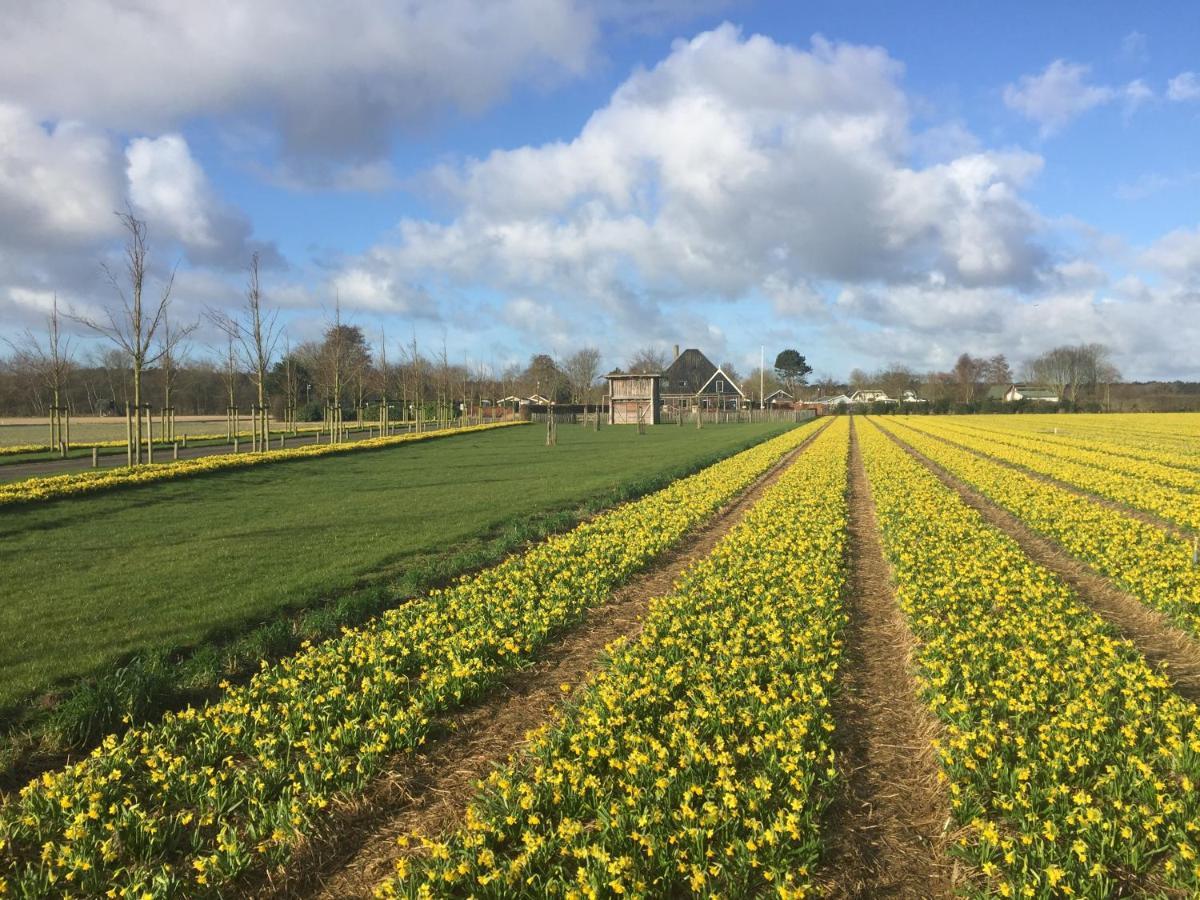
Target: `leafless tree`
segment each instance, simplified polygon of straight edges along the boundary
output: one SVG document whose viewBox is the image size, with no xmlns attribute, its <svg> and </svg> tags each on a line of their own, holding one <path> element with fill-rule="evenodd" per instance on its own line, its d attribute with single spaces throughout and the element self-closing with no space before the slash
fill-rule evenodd
<svg viewBox="0 0 1200 900">
<path fill-rule="evenodd" d="M 590 403 L 600 367 L 600 351 L 593 347 L 584 347 L 567 358 L 563 364 L 563 368 L 571 385 L 572 401 L 576 403 Z"/>
<path fill-rule="evenodd" d="M 138 413 L 131 456 L 135 464 L 142 462 L 143 444 L 143 425 L 140 413 L 143 399 L 142 377 L 146 368 L 155 364 L 170 345 L 154 341 L 169 307 L 175 276 L 174 268 L 162 284 L 156 300 L 146 302 L 143 295 L 147 285 L 149 248 L 146 223 L 128 211 L 117 214 L 127 234 L 123 277 L 106 263 L 102 268 L 121 301 L 120 309 L 106 308 L 104 321 L 97 321 L 85 316 L 73 315 L 76 320 L 112 341 L 129 358 L 132 374 L 133 404 Z M 193 324 L 178 328 L 172 337 L 176 343 L 196 328 Z"/>
<path fill-rule="evenodd" d="M 238 347 L 245 369 L 250 373 L 256 392 L 258 409 L 266 411 L 269 398 L 267 378 L 282 330 L 278 321 L 278 310 L 264 310 L 260 273 L 260 254 L 255 252 L 251 255 L 244 306 L 240 313 L 233 315 L 217 310 L 208 310 L 208 317 Z M 265 450 L 269 436 L 267 420 L 264 414 L 258 424 L 260 431 L 258 439 Z"/>
<path fill-rule="evenodd" d="M 668 365 L 667 354 L 663 350 L 648 344 L 634 353 L 630 358 L 627 364 L 630 373 L 661 373 Z"/>
<path fill-rule="evenodd" d="M 66 390 L 74 365 L 71 340 L 62 333 L 57 297 L 55 293 L 46 322 L 45 341 L 29 329 L 25 330 L 19 343 L 4 339 L 13 349 L 15 366 L 28 372 L 36 381 L 38 387 L 50 389 L 52 406 L 59 407 L 66 405 Z"/>
<path fill-rule="evenodd" d="M 958 359 L 952 371 L 958 386 L 959 398 L 963 403 L 970 403 L 975 399 L 977 388 L 983 378 L 986 362 L 982 359 L 976 358 L 967 353 L 962 353 Z"/>
</svg>

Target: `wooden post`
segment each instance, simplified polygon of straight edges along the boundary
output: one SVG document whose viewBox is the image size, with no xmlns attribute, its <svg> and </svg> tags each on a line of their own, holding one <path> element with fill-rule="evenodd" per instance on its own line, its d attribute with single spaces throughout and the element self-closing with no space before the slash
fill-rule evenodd
<svg viewBox="0 0 1200 900">
<path fill-rule="evenodd" d="M 127 402 L 126 407 L 127 435 L 127 466 L 133 466 L 133 444 L 134 440 L 132 418 L 130 407 Z"/>
<path fill-rule="evenodd" d="M 235 433 L 232 444 L 233 446 L 233 453 L 235 454 L 239 452 L 239 439 L 236 433 Z"/>
<path fill-rule="evenodd" d="M 92 469 L 98 468 L 98 447 L 94 445 L 92 448 Z"/>
<path fill-rule="evenodd" d="M 174 461 L 178 461 L 179 457 L 179 446 L 178 442 L 172 442 L 172 457 Z"/>
</svg>

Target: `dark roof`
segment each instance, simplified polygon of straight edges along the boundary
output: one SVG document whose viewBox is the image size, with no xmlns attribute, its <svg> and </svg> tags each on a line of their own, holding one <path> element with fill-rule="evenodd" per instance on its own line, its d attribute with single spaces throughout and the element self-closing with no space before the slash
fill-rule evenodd
<svg viewBox="0 0 1200 900">
<path fill-rule="evenodd" d="M 986 393 L 986 398 L 993 400 L 1003 400 L 1011 388 L 1007 385 L 990 385 Z"/>
<path fill-rule="evenodd" d="M 710 380 L 718 368 L 698 349 L 690 348 L 683 351 L 662 374 L 661 389 L 664 394 L 695 394 Z"/>
</svg>

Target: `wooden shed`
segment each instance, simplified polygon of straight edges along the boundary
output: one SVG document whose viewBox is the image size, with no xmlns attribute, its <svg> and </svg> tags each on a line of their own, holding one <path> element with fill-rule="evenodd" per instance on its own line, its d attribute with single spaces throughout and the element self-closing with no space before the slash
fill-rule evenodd
<svg viewBox="0 0 1200 900">
<path fill-rule="evenodd" d="M 660 420 L 659 412 L 660 402 L 660 383 L 661 375 L 656 373 L 624 373 L 614 372 L 605 376 L 609 384 L 609 424 L 638 424 L 640 420 L 646 424 L 658 424 Z"/>
</svg>

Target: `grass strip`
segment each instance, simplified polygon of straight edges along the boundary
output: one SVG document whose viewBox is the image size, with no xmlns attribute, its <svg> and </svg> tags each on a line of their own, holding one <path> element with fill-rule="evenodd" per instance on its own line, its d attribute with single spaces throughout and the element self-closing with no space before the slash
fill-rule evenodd
<svg viewBox="0 0 1200 900">
<path fill-rule="evenodd" d="M 217 703 L 165 715 L 160 722 L 107 739 L 86 760 L 33 781 L 0 808 L 0 874 L 18 894 L 127 892 L 136 895 L 175 896 L 219 891 L 254 865 L 285 863 L 293 846 L 335 797 L 357 795 L 395 753 L 410 751 L 424 741 L 433 716 L 487 693 L 507 671 L 527 664 L 546 642 L 578 622 L 617 586 L 714 513 L 807 436 L 808 429 L 795 429 L 638 501 L 627 504 L 422 600 L 391 610 L 364 626 L 263 669 L 246 686 L 231 686 Z"/>
<path fill-rule="evenodd" d="M 433 432 L 384 437 L 339 444 L 305 446 L 257 453 L 220 454 L 162 464 L 123 467 L 114 470 L 90 471 L 24 479 L 0 485 L 0 507 L 18 504 L 50 500 L 107 490 L 280 462 L 306 459 L 334 454 L 383 449 L 403 444 L 528 424 L 524 422 L 505 422 L 450 429 Z"/>
<path fill-rule="evenodd" d="M 879 515 L 885 552 L 895 571 L 897 596 L 919 645 L 915 661 L 925 701 L 942 722 L 946 737 L 938 749 L 955 816 L 966 831 L 951 851 L 981 870 L 987 895 L 1034 897 L 1144 895 L 1168 889 L 1200 890 L 1200 870 L 1195 849 L 1200 830 L 1200 709 L 1173 692 L 1169 681 L 1050 572 L 1032 562 L 1009 537 L 989 526 L 928 470 L 875 428 L 862 428 L 860 440 Z"/>
<path fill-rule="evenodd" d="M 720 896 L 804 896 L 821 850 L 819 822 L 834 792 L 831 704 L 846 618 L 841 602 L 846 576 L 848 419 L 842 416 L 812 445 L 712 551 L 682 575 L 671 595 L 653 600 L 641 635 L 631 643 L 619 643 L 588 687 L 529 746 L 483 782 L 461 828 L 443 839 L 423 836 L 378 893 L 384 897 L 471 896 L 475 897 Z"/>
</svg>

